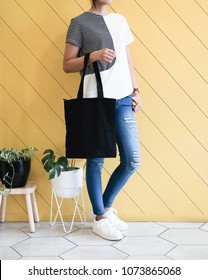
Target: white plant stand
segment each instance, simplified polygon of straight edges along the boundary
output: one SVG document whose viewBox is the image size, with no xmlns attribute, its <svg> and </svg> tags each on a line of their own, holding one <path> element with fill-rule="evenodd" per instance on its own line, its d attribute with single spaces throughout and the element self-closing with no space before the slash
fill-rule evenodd
<svg viewBox="0 0 208 280">
<path fill-rule="evenodd" d="M 77 211 L 78 211 L 79 216 L 82 223 L 83 224 L 87 223 L 86 222 L 86 213 L 83 193 L 82 178 L 83 173 L 83 169 L 79 167 L 79 169 L 73 172 L 74 171 L 62 171 L 60 176 L 55 178 L 51 180 L 51 187 L 52 189 L 51 194 L 50 217 L 50 225 L 54 225 L 59 214 L 61 221 L 64 231 L 64 232 L 69 233 L 71 232 L 73 225 L 75 216 Z M 65 224 L 61 211 L 61 207 L 64 199 L 68 198 L 66 199 L 71 199 L 74 201 L 75 205 L 73 214 L 69 230 L 66 229 Z M 54 220 L 53 219 L 52 210 L 54 201 L 54 197 L 57 207 L 57 212 L 56 212 Z M 84 220 L 83 220 L 79 207 L 80 207 L 78 203 L 79 201 L 80 195 L 82 199 L 82 209 L 84 216 Z M 58 199 L 58 198 L 61 198 L 60 203 Z M 77 172 L 77 177 L 76 175 L 74 172 Z"/>
</svg>

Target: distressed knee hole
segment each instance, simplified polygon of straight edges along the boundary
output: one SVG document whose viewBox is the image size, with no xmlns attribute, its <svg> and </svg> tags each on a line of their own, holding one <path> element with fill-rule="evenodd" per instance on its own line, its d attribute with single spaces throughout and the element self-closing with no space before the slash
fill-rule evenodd
<svg viewBox="0 0 208 280">
<path fill-rule="evenodd" d="M 100 172 L 102 171 L 103 163 L 97 163 L 98 168 Z"/>
<path fill-rule="evenodd" d="M 136 123 L 136 121 L 134 117 L 124 117 L 125 124 L 126 123 Z"/>
<path fill-rule="evenodd" d="M 130 129 L 134 129 L 134 135 L 137 139 L 138 137 L 138 132 L 137 125 L 135 117 L 124 117 L 124 121 L 128 126 Z"/>
<path fill-rule="evenodd" d="M 102 171 L 103 163 L 104 162 L 96 162 L 92 160 L 90 160 L 88 164 L 89 164 L 89 166 L 96 168 L 101 172 Z"/>
<path fill-rule="evenodd" d="M 140 160 L 140 156 L 139 158 L 138 152 L 133 152 L 132 156 L 131 167 L 134 169 L 132 170 L 136 170 L 140 165 L 141 161 Z"/>
</svg>

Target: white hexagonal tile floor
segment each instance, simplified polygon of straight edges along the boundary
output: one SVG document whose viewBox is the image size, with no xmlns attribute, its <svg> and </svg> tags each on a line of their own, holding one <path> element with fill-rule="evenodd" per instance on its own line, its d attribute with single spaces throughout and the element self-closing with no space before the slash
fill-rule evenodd
<svg viewBox="0 0 208 280">
<path fill-rule="evenodd" d="M 180 228 L 182 229 L 169 229 L 165 232 L 161 234 L 160 233 L 160 237 L 164 239 L 172 242 L 178 245 L 178 244 L 183 245 L 187 244 L 203 245 L 208 245 L 208 232 L 204 231 L 200 229 L 184 229 Z"/>
<path fill-rule="evenodd" d="M 31 238 L 25 241 L 20 242 L 20 243 L 13 246 L 11 247 L 22 256 L 40 256 L 38 257 L 45 256 L 56 256 L 61 254 L 76 246 L 76 245 L 65 239 L 63 238 L 57 237 L 37 238 Z"/>
<path fill-rule="evenodd" d="M 60 256 L 64 259 L 73 260 L 109 260 L 107 259 L 116 260 L 120 260 L 125 259 L 128 255 L 121 251 L 116 249 L 111 246 L 76 246 L 78 247 L 74 248 L 63 254 Z"/>
<path fill-rule="evenodd" d="M 102 238 L 92 232 L 92 222 L 89 222 L 84 225 L 75 221 L 72 232 L 67 234 L 64 232 L 61 224 L 57 223 L 53 226 L 50 226 L 49 222 L 40 222 L 35 224 L 37 232 L 31 233 L 27 222 L 6 222 L 0 224 L 0 259 L 5 260 L 38 259 L 59 260 L 67 259 L 72 260 L 95 259 L 104 260 L 108 259 L 127 260 L 161 260 L 184 259 L 208 259 L 208 223 L 189 223 L 147 222 L 128 222 L 129 227 L 127 231 L 122 231 L 124 238 L 119 241 L 109 241 Z"/>
<path fill-rule="evenodd" d="M 180 260 L 208 260 L 208 246 L 204 246 L 188 245 L 181 245 L 177 246 L 171 251 L 167 254 L 167 256 L 173 258 L 171 259 Z"/>
<path fill-rule="evenodd" d="M 192 222 L 157 222 L 158 225 L 161 225 L 167 228 L 185 228 L 189 229 L 194 228 L 200 228 L 203 224 L 204 223 Z"/>
<path fill-rule="evenodd" d="M 28 222 L 1 222 L 0 225 L 0 230 L 5 230 L 3 229 L 10 230 L 17 230 L 22 228 L 28 226 Z"/>
<path fill-rule="evenodd" d="M 22 228 L 22 232 L 23 231 L 32 237 L 47 237 L 52 236 L 50 237 L 64 236 L 68 234 L 63 231 L 63 227 L 61 223 L 55 223 L 54 225 L 50 225 L 50 223 L 48 222 L 43 222 L 39 223 L 35 223 L 36 231 L 32 233 L 30 232 L 30 228 L 28 225 Z M 75 231 L 79 228 L 76 227 L 74 225 L 71 232 Z M 68 228 L 67 229 L 68 231 Z"/>
<path fill-rule="evenodd" d="M 16 260 L 20 258 L 20 255 L 16 252 L 10 247 L 6 247 L 5 245 L 5 247 L 1 246 L 0 249 L 0 259 L 3 260 Z"/>
<path fill-rule="evenodd" d="M 10 246 L 14 245 L 19 242 L 25 240 L 29 238 L 29 236 L 20 230 L 7 230 L 5 229 L 0 231 L 0 246 Z"/>
<path fill-rule="evenodd" d="M 149 236 L 156 236 L 161 233 L 165 231 L 166 231 L 166 227 L 163 226 L 155 223 L 149 222 L 143 222 L 137 223 L 133 222 L 129 222 L 128 225 L 128 230 L 122 231 L 123 235 L 128 236 Z"/>
<path fill-rule="evenodd" d="M 173 243 L 163 240 L 157 237 L 127 237 L 122 239 L 122 241 L 120 241 L 113 245 L 114 247 L 119 249 L 125 253 L 129 255 L 164 255 L 170 251 L 170 250 L 176 246 Z"/>
<path fill-rule="evenodd" d="M 21 260 L 47 260 L 45 259 L 50 260 L 61 260 L 63 259 L 57 256 L 51 257 L 46 256 L 48 257 L 22 257 L 18 259 Z"/>
<path fill-rule="evenodd" d="M 115 241 L 111 241 L 101 238 L 96 234 L 92 232 L 92 229 L 79 229 L 65 236 L 66 239 L 72 242 L 77 245 L 110 245 L 114 243 L 115 243 Z"/>
<path fill-rule="evenodd" d="M 202 230 L 208 231 L 208 223 L 205 224 L 199 228 L 203 229 Z"/>
<path fill-rule="evenodd" d="M 139 256 L 141 255 L 132 255 L 128 257 L 124 260 L 154 260 L 152 259 L 157 260 L 171 260 L 173 259 L 167 256 L 162 255 L 160 256 L 155 256 L 157 255 L 153 256 L 149 255 L 150 256 L 143 255 Z"/>
</svg>

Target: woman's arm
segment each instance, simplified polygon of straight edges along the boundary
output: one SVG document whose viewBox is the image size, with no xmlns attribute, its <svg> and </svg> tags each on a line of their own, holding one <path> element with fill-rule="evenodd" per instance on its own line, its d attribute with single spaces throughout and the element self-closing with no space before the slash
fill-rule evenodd
<svg viewBox="0 0 208 280">
<path fill-rule="evenodd" d="M 78 72 L 84 68 L 84 56 L 78 57 L 79 47 L 73 44 L 67 42 L 65 46 L 65 49 L 63 63 L 63 68 L 64 72 L 68 73 L 73 72 Z M 89 59 L 89 64 L 95 61 L 102 61 L 111 62 L 115 55 L 115 51 L 110 49 L 105 48 L 105 49 L 100 50 L 92 52 L 91 53 Z"/>
<path fill-rule="evenodd" d="M 64 56 L 63 61 L 63 68 L 64 72 L 68 73 L 71 72 L 77 72 L 83 69 L 84 65 L 84 56 L 78 58 L 79 47 L 70 43 L 66 43 L 65 48 Z M 89 61 L 91 64 L 92 60 L 91 62 L 89 57 Z"/>
<path fill-rule="evenodd" d="M 132 87 L 134 88 L 138 88 L 137 84 L 136 75 L 135 77 L 135 72 L 132 61 L 130 52 L 130 48 L 128 44 L 126 47 L 126 49 L 128 62 L 131 76 L 132 83 Z M 135 107 L 134 105 L 134 110 L 135 112 L 139 110 L 142 106 L 140 98 L 140 93 L 136 91 L 134 92 L 134 96 L 133 98 L 136 103 Z"/>
</svg>

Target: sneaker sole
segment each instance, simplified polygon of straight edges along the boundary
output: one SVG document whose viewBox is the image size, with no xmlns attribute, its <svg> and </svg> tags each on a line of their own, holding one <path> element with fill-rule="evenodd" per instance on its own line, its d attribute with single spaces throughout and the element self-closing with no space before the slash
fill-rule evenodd
<svg viewBox="0 0 208 280">
<path fill-rule="evenodd" d="M 115 238 L 110 238 L 104 235 L 103 236 L 98 233 L 93 229 L 92 232 L 93 230 L 93 234 L 94 233 L 100 237 L 101 237 L 107 240 L 112 241 L 117 241 L 123 239 L 124 236 L 120 237 L 122 238 L 117 238 L 113 239 Z"/>
<path fill-rule="evenodd" d="M 128 225 L 126 228 L 119 228 L 117 227 L 118 230 L 123 231 L 128 229 Z"/>
</svg>

